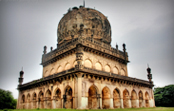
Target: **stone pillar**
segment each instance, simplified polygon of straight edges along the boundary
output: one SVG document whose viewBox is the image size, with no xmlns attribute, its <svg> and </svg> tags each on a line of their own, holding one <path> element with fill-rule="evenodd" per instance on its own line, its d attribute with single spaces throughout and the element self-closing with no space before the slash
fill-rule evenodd
<svg viewBox="0 0 174 111">
<path fill-rule="evenodd" d="M 146 107 L 145 103 L 145 99 L 143 99 L 143 105 L 141 106 Z"/>
<path fill-rule="evenodd" d="M 101 97 L 99 102 L 100 108 L 101 110 L 102 108 L 102 97 Z"/>
<path fill-rule="evenodd" d="M 122 97 L 120 100 L 120 104 L 121 108 L 124 108 L 123 101 Z"/>
<path fill-rule="evenodd" d="M 56 108 L 55 105 L 55 100 L 52 99 L 52 108 L 55 109 Z"/>
<path fill-rule="evenodd" d="M 64 108 L 64 99 L 62 97 L 62 108 Z"/>
<path fill-rule="evenodd" d="M 130 109 L 132 107 L 130 98 L 128 101 L 129 107 Z"/>
<path fill-rule="evenodd" d="M 39 108 L 39 102 L 37 100 L 36 104 L 36 108 Z"/>
<path fill-rule="evenodd" d="M 114 109 L 113 104 L 113 98 L 110 98 L 110 108 L 113 109 Z"/>
<path fill-rule="evenodd" d="M 136 107 L 139 108 L 139 99 L 137 99 L 136 102 Z"/>
<path fill-rule="evenodd" d="M 81 104 L 82 100 L 81 102 L 82 93 L 82 89 L 81 91 L 82 87 L 82 74 L 80 73 L 76 76 L 78 76 L 78 104 L 77 109 L 81 109 Z"/>
</svg>

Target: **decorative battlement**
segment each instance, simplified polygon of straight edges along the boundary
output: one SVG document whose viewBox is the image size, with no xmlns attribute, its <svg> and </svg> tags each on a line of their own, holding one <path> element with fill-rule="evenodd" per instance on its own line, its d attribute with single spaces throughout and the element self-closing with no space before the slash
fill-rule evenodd
<svg viewBox="0 0 174 111">
<path fill-rule="evenodd" d="M 40 63 L 44 66 L 45 66 L 50 63 L 55 62 L 57 60 L 62 58 L 63 57 L 68 56 L 68 55 L 76 52 L 76 45 L 80 43 L 84 48 L 84 51 L 89 51 L 93 53 L 97 52 L 98 54 L 102 56 L 106 56 L 111 59 L 115 60 L 119 60 L 121 63 L 121 60 L 124 64 L 126 58 L 126 63 L 129 62 L 128 57 L 128 56 L 127 52 L 124 52 L 117 49 L 110 47 L 112 46 L 105 43 L 95 40 L 89 37 L 90 38 L 77 38 L 70 40 L 72 41 L 66 42 L 62 45 L 59 47 L 58 45 L 57 49 L 53 50 L 50 52 L 46 54 L 43 54 L 42 59 L 42 63 Z M 44 52 L 46 52 L 45 50 Z"/>
</svg>

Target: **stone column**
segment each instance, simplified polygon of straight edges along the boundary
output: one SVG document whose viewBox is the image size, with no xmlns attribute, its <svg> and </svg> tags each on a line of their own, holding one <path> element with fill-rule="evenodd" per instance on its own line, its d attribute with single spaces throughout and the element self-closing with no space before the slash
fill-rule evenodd
<svg viewBox="0 0 174 111">
<path fill-rule="evenodd" d="M 99 101 L 100 109 L 102 109 L 102 98 L 101 96 Z"/>
<path fill-rule="evenodd" d="M 52 108 L 55 109 L 55 101 L 56 100 L 52 99 Z"/>
<path fill-rule="evenodd" d="M 139 108 L 139 99 L 137 99 L 136 102 L 136 107 Z"/>
<path fill-rule="evenodd" d="M 129 107 L 130 109 L 132 107 L 130 98 L 128 101 Z"/>
<path fill-rule="evenodd" d="M 124 108 L 123 101 L 122 97 L 121 99 L 120 97 L 120 104 L 121 108 Z"/>
<path fill-rule="evenodd" d="M 78 79 L 78 104 L 77 109 L 81 109 L 81 104 L 82 100 L 81 102 L 82 92 L 82 74 L 80 72 L 78 75 L 77 73 Z"/>
<path fill-rule="evenodd" d="M 143 100 L 142 104 L 143 102 L 142 106 L 145 107 L 146 107 L 145 100 L 144 98 Z"/>
<path fill-rule="evenodd" d="M 64 99 L 62 97 L 62 108 L 64 108 Z"/>
<path fill-rule="evenodd" d="M 113 104 L 113 98 L 110 98 L 110 108 L 113 109 L 114 109 Z"/>
</svg>

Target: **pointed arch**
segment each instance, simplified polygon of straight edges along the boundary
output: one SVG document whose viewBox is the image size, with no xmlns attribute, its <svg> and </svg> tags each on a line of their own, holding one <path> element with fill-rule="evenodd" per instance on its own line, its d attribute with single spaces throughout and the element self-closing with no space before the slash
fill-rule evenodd
<svg viewBox="0 0 174 111">
<path fill-rule="evenodd" d="M 27 102 L 30 102 L 30 94 L 28 92 L 27 97 Z"/>
<path fill-rule="evenodd" d="M 37 97 L 37 96 L 35 92 L 33 92 L 32 97 L 33 104 L 32 108 L 35 109 L 36 107 L 37 101 L 36 103 Z"/>
<path fill-rule="evenodd" d="M 45 98 L 46 97 L 51 99 L 51 91 L 48 89 L 45 94 Z"/>
<path fill-rule="evenodd" d="M 50 75 L 53 75 L 55 73 L 55 69 L 53 67 L 50 71 Z"/>
<path fill-rule="evenodd" d="M 141 90 L 140 90 L 138 94 L 139 100 L 139 108 L 143 107 L 143 94 Z"/>
<path fill-rule="evenodd" d="M 62 67 L 60 64 L 57 69 L 57 73 L 61 72 L 63 68 Z"/>
<path fill-rule="evenodd" d="M 129 93 L 127 89 L 126 88 L 123 92 L 123 104 L 124 108 L 129 108 L 129 102 L 130 98 L 129 97 Z"/>
<path fill-rule="evenodd" d="M 120 98 L 120 90 L 117 88 L 116 87 L 113 91 L 113 107 L 116 108 L 120 108 L 121 106 L 121 104 L 120 101 L 121 103 Z"/>
<path fill-rule="evenodd" d="M 44 94 L 41 90 L 38 95 L 38 107 L 42 109 L 43 107 L 44 109 Z"/>
<path fill-rule="evenodd" d="M 49 109 L 51 109 L 52 104 L 51 101 L 51 91 L 48 89 L 45 94 L 45 107 Z"/>
<path fill-rule="evenodd" d="M 117 67 L 115 66 L 113 69 L 113 73 L 115 74 L 119 74 L 119 71 Z"/>
<path fill-rule="evenodd" d="M 125 76 L 126 74 L 125 70 L 122 68 L 121 71 L 121 75 Z"/>
<path fill-rule="evenodd" d="M 49 71 L 47 69 L 44 73 L 44 77 L 49 76 Z"/>
<path fill-rule="evenodd" d="M 77 66 L 77 61 L 75 60 L 74 59 L 73 66 L 74 68 L 75 66 L 76 64 Z"/>
<path fill-rule="evenodd" d="M 149 107 L 149 94 L 146 90 L 145 95 L 145 106 L 148 107 Z"/>
<path fill-rule="evenodd" d="M 97 100 L 97 96 L 98 92 L 99 92 L 97 87 L 93 84 L 93 85 L 90 86 L 88 92 L 88 108 L 91 109 L 97 109 L 99 104 L 99 102 Z"/>
<path fill-rule="evenodd" d="M 70 63 L 68 61 L 65 65 L 64 69 L 67 70 L 71 68 L 70 65 Z"/>
<path fill-rule="evenodd" d="M 137 94 L 135 90 L 132 90 L 131 95 L 131 103 L 133 108 L 136 108 L 137 106 L 137 100 L 136 102 L 137 98 Z"/>
<path fill-rule="evenodd" d="M 105 67 L 105 71 L 107 72 L 111 72 L 111 70 L 110 65 L 106 64 Z"/>
<path fill-rule="evenodd" d="M 73 102 L 72 93 L 72 89 L 68 84 L 65 88 L 65 89 L 64 93 L 65 91 L 64 96 L 64 108 L 72 108 L 73 106 Z"/>
<path fill-rule="evenodd" d="M 102 65 L 99 61 L 95 63 L 95 69 L 100 70 L 102 70 Z"/>
<path fill-rule="evenodd" d="M 62 108 L 62 103 L 61 96 L 61 92 L 60 88 L 56 88 L 54 92 L 54 95 L 56 108 Z"/>
<path fill-rule="evenodd" d="M 23 94 L 21 98 L 22 103 L 25 103 L 25 95 Z"/>
<path fill-rule="evenodd" d="M 110 108 L 110 95 L 111 97 L 110 93 L 111 95 L 110 90 L 107 86 L 105 86 L 102 91 L 102 105 L 103 109 L 107 109 Z"/>
<path fill-rule="evenodd" d="M 92 68 L 92 61 L 88 58 L 87 58 L 84 63 L 84 66 L 88 68 Z"/>
</svg>

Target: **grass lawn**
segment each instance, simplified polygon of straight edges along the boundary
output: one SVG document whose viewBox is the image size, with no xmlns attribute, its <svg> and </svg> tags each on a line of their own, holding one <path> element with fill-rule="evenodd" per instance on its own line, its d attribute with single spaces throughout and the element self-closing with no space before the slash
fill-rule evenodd
<svg viewBox="0 0 174 111">
<path fill-rule="evenodd" d="M 103 109 L 101 110 L 104 111 L 174 111 L 174 107 L 158 107 L 154 108 L 135 108 L 121 109 Z M 8 109 L 3 109 L 5 110 L 0 110 L 1 111 L 100 111 L 101 109 L 92 109 L 94 110 L 90 109 L 88 110 L 86 109 L 82 110 L 72 109 L 25 109 L 21 110 L 15 109 L 16 110 Z"/>
</svg>

